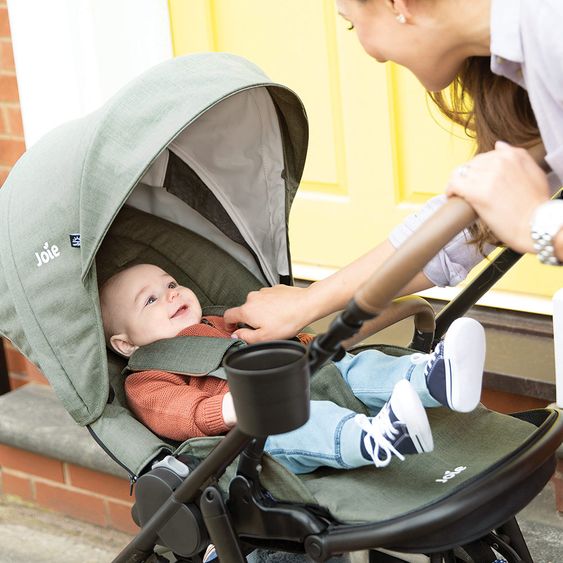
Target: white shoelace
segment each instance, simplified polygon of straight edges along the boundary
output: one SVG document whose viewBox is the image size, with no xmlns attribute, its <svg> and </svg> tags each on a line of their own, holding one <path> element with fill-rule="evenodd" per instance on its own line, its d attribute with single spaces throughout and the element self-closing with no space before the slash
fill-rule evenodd
<svg viewBox="0 0 563 563">
<path fill-rule="evenodd" d="M 415 353 L 411 355 L 410 359 L 413 364 L 417 365 L 426 362 L 426 365 L 423 376 L 425 377 L 427 376 L 431 368 L 435 362 L 438 354 L 442 353 L 443 349 L 443 343 L 442 341 L 438 343 L 435 349 L 432 353 Z"/>
<path fill-rule="evenodd" d="M 371 419 L 362 414 L 356 415 L 354 420 L 366 434 L 364 438 L 364 446 L 366 450 L 371 456 L 376 467 L 385 467 L 390 463 L 393 453 L 402 461 L 406 458 L 397 450 L 389 440 L 393 440 L 399 432 L 393 425 L 389 417 L 389 406 L 385 405 L 378 415 Z M 384 452 L 385 456 L 382 460 L 379 456 L 380 451 Z"/>
</svg>

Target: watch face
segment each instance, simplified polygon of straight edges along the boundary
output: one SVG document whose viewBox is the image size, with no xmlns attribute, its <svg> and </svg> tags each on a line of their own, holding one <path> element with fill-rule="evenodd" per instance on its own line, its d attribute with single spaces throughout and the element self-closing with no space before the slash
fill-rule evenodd
<svg viewBox="0 0 563 563">
<path fill-rule="evenodd" d="M 551 237 L 558 233 L 561 228 L 563 228 L 563 200 L 551 200 L 539 206 L 534 213 L 531 226 L 533 231 L 534 231 L 540 235 L 547 235 Z"/>
</svg>

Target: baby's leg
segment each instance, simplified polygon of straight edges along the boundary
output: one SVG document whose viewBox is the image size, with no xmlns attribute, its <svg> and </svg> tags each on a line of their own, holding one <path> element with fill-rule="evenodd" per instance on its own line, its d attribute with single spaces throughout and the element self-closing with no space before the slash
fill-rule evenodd
<svg viewBox="0 0 563 563">
<path fill-rule="evenodd" d="M 284 466 L 294 473 L 308 473 L 322 466 L 344 469 L 349 469 L 374 464 L 378 467 L 386 466 L 391 460 L 393 454 L 402 460 L 404 455 L 421 453 L 433 450 L 432 437 L 426 414 L 418 396 L 407 381 L 403 380 L 396 386 L 390 399 L 375 417 L 366 417 L 327 401 L 311 401 L 311 417 L 305 425 L 291 432 L 279 435 L 271 436 L 266 441 L 265 450 Z"/>
<path fill-rule="evenodd" d="M 429 393 L 424 375 L 425 365 L 413 363 L 410 355 L 397 357 L 388 355 L 377 350 L 366 350 L 354 355 L 348 354 L 336 364 L 343 377 L 352 390 L 355 396 L 363 402 L 373 414 L 377 413 L 389 399 L 396 383 L 404 379 L 409 380 L 425 407 L 441 406 L 439 402 Z"/>
<path fill-rule="evenodd" d="M 319 467 L 326 466 L 335 468 L 348 469 L 372 463 L 361 456 L 359 448 L 362 430 L 354 420 L 356 413 L 348 409 L 343 408 L 329 401 L 311 401 L 311 415 L 306 424 L 299 428 L 287 433 L 268 437 L 264 449 L 295 474 L 312 472 Z"/>
<path fill-rule="evenodd" d="M 466 412 L 473 410 L 477 405 L 480 398 L 485 355 L 485 338 L 483 328 L 477 321 L 467 318 L 460 318 L 453 322 L 444 339 L 438 345 L 432 354 L 415 354 L 398 357 L 389 356 L 375 350 L 364 351 L 354 356 L 348 355 L 336 364 L 355 395 L 372 411 L 376 412 L 388 398 L 395 383 L 403 378 L 409 380 L 425 407 L 445 406 L 457 411 Z"/>
</svg>

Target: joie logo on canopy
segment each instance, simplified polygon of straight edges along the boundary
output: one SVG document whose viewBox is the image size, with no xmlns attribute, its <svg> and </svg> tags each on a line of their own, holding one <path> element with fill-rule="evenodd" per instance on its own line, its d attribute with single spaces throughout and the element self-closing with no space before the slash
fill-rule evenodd
<svg viewBox="0 0 563 563">
<path fill-rule="evenodd" d="M 39 267 L 59 257 L 60 253 L 58 246 L 54 245 L 50 245 L 46 241 L 43 246 L 43 250 L 40 252 L 35 252 L 35 257 L 37 261 L 36 267 Z"/>
<path fill-rule="evenodd" d="M 460 473 L 466 470 L 468 468 L 465 466 L 458 466 L 460 467 L 456 467 L 453 471 L 447 470 L 444 474 L 442 478 L 434 480 L 437 482 L 440 483 L 445 483 L 457 476 Z"/>
</svg>

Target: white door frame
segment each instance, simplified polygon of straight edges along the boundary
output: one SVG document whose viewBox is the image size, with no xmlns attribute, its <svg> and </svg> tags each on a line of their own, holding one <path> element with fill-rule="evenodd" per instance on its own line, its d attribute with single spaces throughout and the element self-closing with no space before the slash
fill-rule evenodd
<svg viewBox="0 0 563 563">
<path fill-rule="evenodd" d="M 84 115 L 95 109 L 126 83 L 149 67 L 171 57 L 173 53 L 167 0 L 30 0 L 8 0 L 8 7 L 26 146 L 30 147 L 45 133 L 64 122 Z"/>
</svg>

